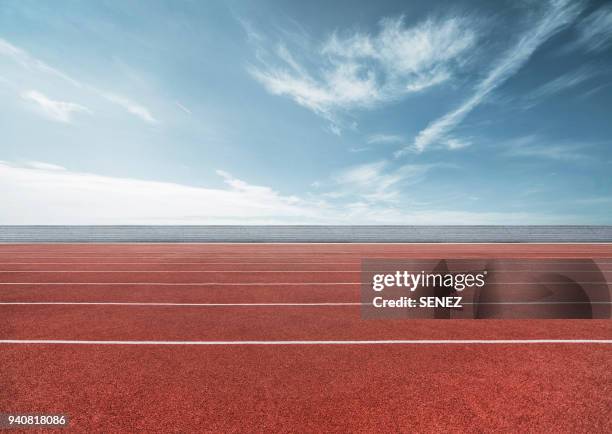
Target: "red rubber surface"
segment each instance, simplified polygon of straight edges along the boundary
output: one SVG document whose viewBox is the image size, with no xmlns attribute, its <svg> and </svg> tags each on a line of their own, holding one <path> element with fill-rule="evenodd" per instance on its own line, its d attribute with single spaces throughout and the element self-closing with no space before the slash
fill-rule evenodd
<svg viewBox="0 0 612 434">
<path fill-rule="evenodd" d="M 331 431 L 414 432 L 612 432 L 612 344 L 477 345 L 205 347 L 20 345 L 0 344 L 0 413 L 64 413 L 70 415 L 73 432 L 327 432 Z M 0 245 L 0 283 L 53 282 L 60 284 L 0 285 L 0 302 L 156 302 L 187 303 L 358 302 L 360 258 L 423 258 L 503 257 L 508 258 L 599 258 L 612 269 L 612 245 L 174 245 L 134 245 Z M 346 340 L 397 339 L 612 339 L 611 320 L 370 320 L 361 320 L 358 306 L 193 307 L 0 305 L 0 339 L 165 340 Z M 218 283 L 198 286 L 136 285 L 142 283 Z M 82 285 L 89 282 L 134 282 L 126 285 Z M 318 285 L 293 285 L 282 282 L 304 283 L 329 282 Z M 166 271 L 162 273 L 135 273 L 129 271 Z M 252 282 L 271 285 L 231 285 Z"/>
</svg>

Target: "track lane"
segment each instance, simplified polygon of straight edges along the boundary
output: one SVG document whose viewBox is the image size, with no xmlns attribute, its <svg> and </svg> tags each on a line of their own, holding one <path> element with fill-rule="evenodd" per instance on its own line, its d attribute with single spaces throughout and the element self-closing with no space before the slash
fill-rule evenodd
<svg viewBox="0 0 612 434">
<path fill-rule="evenodd" d="M 17 411 L 69 413 L 75 429 L 82 432 L 145 431 L 180 432 L 203 430 L 218 431 L 388 431 L 446 431 L 611 432 L 612 356 L 611 345 L 498 345 L 487 347 L 473 345 L 255 347 L 123 347 L 2 344 L 0 348 L 0 408 Z M 443 339 L 612 338 L 611 320 L 419 320 L 401 321 L 360 320 L 359 307 L 242 307 L 227 308 L 70 306 L 0 306 L 0 338 L 165 339 L 389 339 L 393 337 Z M 47 261 L 77 266 L 86 260 L 107 267 L 118 261 L 135 262 L 128 266 L 174 267 L 192 261 L 199 267 L 217 267 L 224 262 L 229 268 L 286 266 L 297 271 L 317 271 L 301 269 L 330 263 L 331 270 L 346 270 L 346 262 L 358 268 L 361 257 L 419 258 L 462 257 L 599 257 L 611 262 L 612 245 L 381 245 L 290 245 L 92 245 L 24 246 L 0 246 L 0 266 Z M 331 295 L 345 301 L 359 296 L 359 285 L 330 285 L 324 286 L 257 286 L 81 285 L 0 285 L 0 300 L 70 297 L 77 301 L 100 296 L 137 301 L 178 300 L 330 300 Z"/>
<path fill-rule="evenodd" d="M 1 305 L 0 339 L 128 340 L 199 340 L 223 341 L 246 340 L 377 340 L 400 339 L 612 339 L 612 321 L 606 320 L 361 320 L 359 306 L 338 306 L 218 307 L 89 306 L 59 305 Z"/>
<path fill-rule="evenodd" d="M 6 244 L 0 246 L 0 262 L 39 259 L 52 260 L 60 255 L 68 259 L 124 260 L 144 259 L 151 260 L 174 261 L 186 258 L 202 260 L 210 259 L 219 260 L 237 259 L 246 261 L 259 260 L 296 260 L 314 258 L 320 261 L 334 258 L 357 259 L 364 257 L 396 257 L 429 258 L 452 257 L 472 258 L 493 257 L 548 257 L 555 258 L 588 257 L 612 257 L 612 244 L 505 244 L 498 244 L 260 244 L 131 244 Z"/>
<path fill-rule="evenodd" d="M 55 263 L 43 262 L 0 263 L 0 272 L 21 271 L 55 271 L 59 272 L 74 271 L 102 272 L 115 271 L 139 272 L 146 271 L 161 272 L 216 271 L 233 271 L 239 268 L 242 272 L 281 271 L 299 271 L 303 272 L 336 271 L 361 271 L 361 261 L 343 262 L 323 262 L 305 263 L 299 262 L 295 263 L 279 262 L 263 263 L 231 262 L 189 262 L 178 263 L 148 262 L 112 262 L 108 263 L 94 262 Z M 610 267 L 612 271 L 612 263 Z"/>
<path fill-rule="evenodd" d="M 266 286 L 229 286 L 225 285 L 197 286 L 182 286 L 158 285 L 154 286 L 140 285 L 105 285 L 91 286 L 70 284 L 72 285 L 24 285 L 0 286 L 0 302 L 26 301 L 99 301 L 140 302 L 149 301 L 186 303 L 219 302 L 233 303 L 244 302 L 348 302 L 360 300 L 360 292 L 359 285 L 318 285 L 314 286 L 294 285 Z"/>
<path fill-rule="evenodd" d="M 360 271 L 327 271 L 323 272 L 301 271 L 246 271 L 242 270 L 226 271 L 203 271 L 167 272 L 146 272 L 136 273 L 129 271 L 107 272 L 93 272 L 89 273 L 80 271 L 68 272 L 41 271 L 37 272 L 10 272 L 4 271 L 0 272 L 0 282 L 7 283 L 90 283 L 188 283 L 192 284 L 205 283 L 225 283 L 230 284 L 247 283 L 306 283 L 310 284 L 325 283 L 360 283 Z"/>
<path fill-rule="evenodd" d="M 71 429 L 82 432 L 192 432 L 204 430 L 214 432 L 256 431 L 347 432 L 399 432 L 408 429 L 417 432 L 611 432 L 612 424 L 609 414 L 612 403 L 612 370 L 604 369 L 612 357 L 611 346 L 543 346 L 534 347 L 478 347 L 464 346 L 378 347 L 225 347 L 133 347 L 5 346 L 0 352 L 3 374 L 0 378 L 0 407 L 9 412 L 67 413 L 71 418 Z"/>
<path fill-rule="evenodd" d="M 236 285 L 226 284 L 208 285 L 168 284 L 155 285 L 147 284 L 103 284 L 97 285 L 75 284 L 25 284 L 21 285 L 0 285 L 0 303 L 15 302 L 128 302 L 199 303 L 308 303 L 337 302 L 352 303 L 361 301 L 360 284 L 339 285 L 335 284 L 300 285 L 290 284 L 252 284 Z M 596 299 L 592 298 L 591 303 L 610 303 L 607 298 Z M 602 288 L 599 284 L 593 284 L 591 288 Z M 469 297 L 464 303 L 470 303 Z"/>
</svg>

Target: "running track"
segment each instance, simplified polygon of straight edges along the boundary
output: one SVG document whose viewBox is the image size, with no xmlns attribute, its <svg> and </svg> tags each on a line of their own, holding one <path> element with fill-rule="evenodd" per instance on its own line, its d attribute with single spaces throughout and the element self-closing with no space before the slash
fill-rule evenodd
<svg viewBox="0 0 612 434">
<path fill-rule="evenodd" d="M 72 430 L 82 432 L 237 432 L 322 432 L 339 431 L 427 432 L 486 431 L 509 432 L 612 432 L 612 320 L 361 320 L 359 308 L 359 269 L 361 258 L 598 258 L 612 269 L 612 244 L 564 244 L 399 244 L 82 244 L 40 245 L 0 244 L 0 379 L 0 412 L 68 414 Z"/>
</svg>

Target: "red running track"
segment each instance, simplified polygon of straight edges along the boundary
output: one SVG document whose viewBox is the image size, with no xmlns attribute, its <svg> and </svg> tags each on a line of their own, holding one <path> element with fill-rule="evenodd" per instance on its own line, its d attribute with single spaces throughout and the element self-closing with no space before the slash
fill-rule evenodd
<svg viewBox="0 0 612 434">
<path fill-rule="evenodd" d="M 77 432 L 335 432 L 358 431 L 427 432 L 612 432 L 612 344 L 477 344 L 217 346 L 16 344 L 0 344 L 0 413 L 62 413 L 71 416 L 70 428 Z M 612 339 L 612 320 L 362 320 L 358 308 L 360 258 L 569 258 L 599 258 L 601 269 L 612 268 L 612 245 L 453 245 L 237 244 L 184 244 L 82 245 L 0 245 L 0 340 L 193 341 L 411 340 L 502 339 Z M 152 306 L 145 303 L 331 303 L 342 305 L 258 306 Z M 134 305 L 7 304 L 18 303 L 138 303 Z"/>
</svg>

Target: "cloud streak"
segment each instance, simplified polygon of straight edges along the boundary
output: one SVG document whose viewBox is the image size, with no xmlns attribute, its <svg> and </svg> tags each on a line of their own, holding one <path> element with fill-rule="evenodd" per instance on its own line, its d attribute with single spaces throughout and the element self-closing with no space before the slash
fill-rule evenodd
<svg viewBox="0 0 612 434">
<path fill-rule="evenodd" d="M 282 195 L 267 187 L 252 185 L 238 179 L 225 172 L 219 172 L 227 185 L 226 189 L 194 187 L 181 184 L 112 177 L 62 170 L 56 166 L 40 162 L 21 166 L 0 162 L 0 195 L 3 199 L 0 224 L 81 224 L 140 223 L 144 224 L 161 223 L 235 223 L 256 222 L 265 223 L 279 221 L 289 222 L 302 219 L 317 220 L 318 209 L 314 206 L 309 207 L 296 198 Z"/>
<path fill-rule="evenodd" d="M 128 112 L 133 115 L 139 118 L 145 122 L 150 124 L 154 124 L 158 123 L 157 119 L 153 117 L 149 109 L 138 103 L 134 102 L 127 98 L 119 95 L 104 93 L 100 94 L 107 100 L 122 107 Z"/>
<path fill-rule="evenodd" d="M 431 123 L 417 135 L 412 146 L 403 149 L 395 156 L 399 156 L 411 151 L 422 152 L 432 145 L 447 145 L 451 131 L 472 111 L 478 106 L 483 103 L 492 92 L 520 70 L 538 48 L 550 38 L 575 20 L 582 8 L 580 3 L 564 0 L 553 0 L 537 22 L 519 39 L 517 43 L 502 56 L 488 72 L 483 80 L 477 84 L 474 93 L 457 108 Z"/>
<path fill-rule="evenodd" d="M 608 5 L 600 8 L 581 21 L 579 27 L 579 35 L 576 41 L 575 45 L 584 48 L 588 51 L 595 52 L 599 52 L 612 45 L 612 6 Z"/>
<path fill-rule="evenodd" d="M 353 196 L 369 202 L 398 202 L 402 194 L 402 187 L 414 184 L 424 180 L 426 173 L 436 167 L 440 167 L 440 164 L 409 164 L 394 168 L 390 167 L 390 163 L 384 160 L 358 165 L 346 168 L 333 175 L 333 180 L 339 189 L 332 192 L 333 197 L 349 197 Z"/>
<path fill-rule="evenodd" d="M 580 162 L 591 161 L 595 158 L 586 152 L 591 145 L 580 143 L 551 143 L 550 141 L 534 135 L 529 135 L 506 142 L 502 145 L 507 149 L 502 155 L 513 157 L 527 158 L 531 160 L 535 158 L 562 161 L 566 162 L 571 161 Z"/>
<path fill-rule="evenodd" d="M 419 92 L 449 80 L 476 41 L 476 35 L 468 19 L 460 17 L 453 17 L 442 20 L 426 20 L 412 27 L 405 26 L 403 17 L 381 19 L 378 34 L 355 32 L 335 33 L 328 37 L 314 53 L 306 53 L 310 67 L 298 59 L 282 44 L 278 47 L 272 61 L 263 59 L 261 45 L 257 49 L 262 64 L 248 68 L 250 73 L 270 94 L 289 97 L 298 104 L 328 119 L 333 119 L 337 112 L 355 109 L 366 109 L 400 99 L 409 94 Z M 256 43 L 261 44 L 261 38 Z"/>
<path fill-rule="evenodd" d="M 0 55 L 7 56 L 27 70 L 36 70 L 59 78 L 77 87 L 82 87 L 82 83 L 59 70 L 50 66 L 41 60 L 30 55 L 27 51 L 12 44 L 4 39 L 0 38 Z"/>
<path fill-rule="evenodd" d="M 25 50 L 12 44 L 0 37 L 0 56 L 4 56 L 9 58 L 26 70 L 35 71 L 58 78 L 82 91 L 86 91 L 122 108 L 131 114 L 150 124 L 154 124 L 158 122 L 149 109 L 143 105 L 123 96 L 107 92 L 76 79 L 56 68 L 33 56 Z M 36 91 L 22 92 L 22 98 L 37 102 L 48 116 L 50 118 L 62 122 L 70 122 L 71 113 L 90 110 L 72 103 L 64 103 L 60 101 L 53 101 Z"/>
<path fill-rule="evenodd" d="M 81 105 L 71 102 L 52 100 L 45 95 L 35 90 L 29 90 L 21 94 L 21 97 L 26 101 L 34 103 L 41 114 L 49 119 L 59 122 L 66 123 L 72 122 L 74 113 L 84 113 L 91 114 L 92 112 L 87 108 Z"/>
<path fill-rule="evenodd" d="M 35 161 L 29 161 L 24 164 L 28 167 L 41 170 L 60 171 L 67 170 L 62 166 L 50 163 Z"/>
<path fill-rule="evenodd" d="M 592 68 L 582 67 L 576 70 L 566 73 L 542 85 L 531 92 L 524 97 L 526 104 L 526 108 L 530 108 L 542 100 L 580 85 L 603 72 L 604 71 L 598 71 Z"/>
<path fill-rule="evenodd" d="M 218 172 L 225 182 L 226 188 L 213 188 L 195 187 L 181 184 L 104 176 L 63 170 L 42 162 L 20 166 L 0 161 L 0 195 L 3 205 L 0 215 L 0 224 L 345 224 L 349 222 L 353 224 L 452 224 L 460 221 L 469 224 L 498 224 L 576 222 L 575 215 L 552 216 L 523 213 L 481 212 L 447 209 L 431 209 L 415 206 L 374 206 L 366 201 L 359 200 L 341 204 L 334 204 L 320 197 L 306 199 L 283 195 L 268 187 L 249 184 L 223 171 Z M 385 175 L 377 167 L 349 169 L 344 175 L 340 175 L 340 181 L 355 180 L 367 184 L 381 178 L 389 185 L 397 184 L 398 174 Z M 405 168 L 399 171 L 406 175 L 411 169 Z"/>
<path fill-rule="evenodd" d="M 405 140 L 401 136 L 392 134 L 374 134 L 369 136 L 368 135 L 366 142 L 369 144 L 395 144 L 403 142 Z"/>
</svg>

